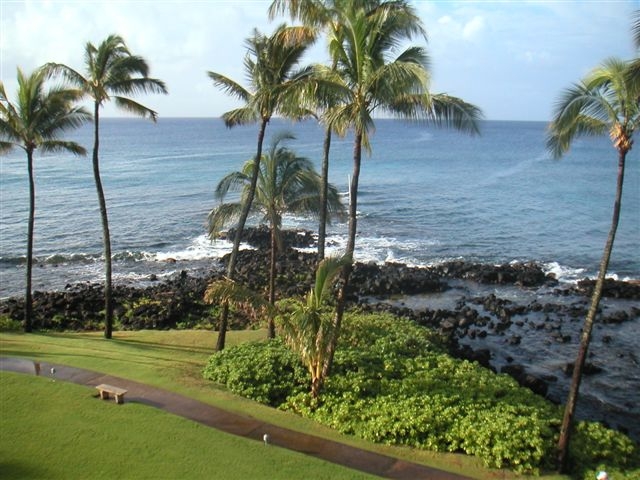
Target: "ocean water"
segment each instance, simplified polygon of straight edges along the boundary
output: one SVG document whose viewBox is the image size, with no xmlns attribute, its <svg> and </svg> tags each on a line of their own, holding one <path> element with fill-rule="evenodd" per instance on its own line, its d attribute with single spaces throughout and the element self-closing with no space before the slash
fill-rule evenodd
<svg viewBox="0 0 640 480">
<path fill-rule="evenodd" d="M 617 173 L 617 154 L 606 137 L 578 139 L 567 156 L 555 161 L 545 149 L 545 122 L 483 122 L 480 136 L 472 137 L 452 131 L 394 120 L 378 120 L 371 141 L 371 154 L 363 157 L 358 200 L 359 216 L 356 261 L 396 261 L 420 266 L 452 260 L 493 263 L 537 261 L 565 283 L 596 275 L 610 225 Z M 256 152 L 257 126 L 226 129 L 221 119 L 160 119 L 157 124 L 138 119 L 104 119 L 101 123 L 101 170 L 109 214 L 116 284 L 145 285 L 185 270 L 195 273 L 206 271 L 218 258 L 232 250 L 227 241 L 210 242 L 206 235 L 206 215 L 216 204 L 213 192 L 220 178 L 238 168 Z M 59 155 L 35 156 L 36 202 L 34 290 L 63 289 L 69 283 L 103 281 L 101 227 L 90 158 Z M 637 355 L 640 317 L 617 325 L 596 325 L 589 360 L 606 368 L 603 373 L 583 379 L 578 415 L 624 426 L 640 440 L 640 362 Z M 24 294 L 28 196 L 26 157 L 21 150 L 0 158 L 0 298 Z M 510 362 L 520 363 L 536 374 L 558 378 L 549 389 L 558 400 L 565 397 L 569 382 L 561 367 L 574 360 L 581 321 L 563 322 L 562 330 L 572 338 L 571 344 L 558 345 L 544 332 L 516 326 L 511 334 L 522 336 L 522 344 L 511 346 L 504 336 L 460 341 L 476 348 L 490 348 L 495 368 Z M 620 223 L 609 270 L 618 279 L 640 279 L 640 146 L 628 155 Z M 570 304 L 587 300 L 570 296 L 560 298 L 543 289 L 526 290 L 515 287 L 462 285 L 444 293 L 393 300 L 414 308 L 449 308 L 461 297 L 492 294 L 525 305 L 530 302 Z M 288 147 L 320 164 L 324 131 L 314 121 L 297 124 L 275 119 L 268 125 L 265 148 L 276 133 L 287 129 L 298 137 Z M 352 136 L 332 141 L 330 180 L 345 196 L 352 167 Z M 338 253 L 346 246 L 347 223 L 335 223 L 328 228 L 329 253 Z M 93 130 L 87 125 L 70 136 L 91 151 Z M 604 310 L 640 308 L 639 302 L 604 299 Z M 315 229 L 315 221 L 290 216 L 284 220 L 285 227 Z M 523 323 L 549 321 L 542 312 L 540 317 L 523 319 Z"/>
<path fill-rule="evenodd" d="M 419 266 L 455 259 L 493 263 L 535 260 L 567 282 L 596 274 L 610 222 L 617 171 L 617 155 L 607 138 L 579 138 L 568 155 L 556 161 L 545 150 L 545 122 L 483 122 L 481 135 L 473 137 L 453 131 L 395 120 L 378 120 L 371 141 L 371 154 L 363 157 L 358 204 L 359 217 L 356 259 L 360 261 L 397 261 Z M 206 213 L 216 205 L 213 190 L 222 176 L 238 168 L 255 153 L 257 125 L 227 129 L 220 119 L 160 119 L 157 124 L 139 119 L 103 119 L 101 123 L 101 172 L 108 205 L 116 283 L 143 282 L 152 272 L 161 278 L 179 270 L 204 269 L 216 258 L 230 251 L 230 243 L 209 241 L 206 236 Z M 61 154 L 35 157 L 36 202 L 34 290 L 62 289 L 67 283 L 102 280 L 102 236 L 90 159 Z M 0 297 L 23 294 L 28 206 L 28 186 L 24 151 L 16 150 L 0 159 Z M 628 156 L 621 219 L 609 271 L 620 279 L 640 278 L 640 152 L 632 150 Z M 295 124 L 276 118 L 267 127 L 266 146 L 275 133 L 287 129 L 297 136 L 288 147 L 320 164 L 323 130 L 314 122 Z M 333 138 L 330 181 L 346 193 L 352 166 L 352 137 Z M 346 244 L 347 223 L 329 226 L 330 251 L 339 252 Z M 92 128 L 88 125 L 68 135 L 92 151 Z M 285 226 L 315 229 L 315 222 L 302 218 L 286 218 Z"/>
</svg>

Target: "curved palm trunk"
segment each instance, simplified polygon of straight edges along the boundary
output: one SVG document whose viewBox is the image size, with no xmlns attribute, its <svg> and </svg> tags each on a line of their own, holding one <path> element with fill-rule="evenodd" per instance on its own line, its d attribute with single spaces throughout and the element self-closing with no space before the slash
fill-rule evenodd
<svg viewBox="0 0 640 480">
<path fill-rule="evenodd" d="M 25 299 L 24 322 L 23 328 L 26 333 L 32 332 L 32 314 L 33 310 L 32 289 L 32 275 L 33 253 L 33 245 L 35 214 L 35 186 L 33 170 L 33 149 L 29 148 L 27 152 L 29 187 L 29 214 L 28 225 L 26 277 L 26 290 Z"/>
<path fill-rule="evenodd" d="M 575 410 L 584 366 L 591 337 L 592 328 L 599 305 L 619 220 L 621 204 L 626 153 L 620 151 L 619 156 L 616 196 L 613 211 L 612 222 L 600 265 L 597 280 L 592 294 L 590 307 L 588 311 L 582 331 L 579 349 L 574 366 L 573 374 L 560 432 L 558 447 L 558 467 L 562 473 L 567 470 L 568 450 L 572 420 Z"/>
<path fill-rule="evenodd" d="M 112 288 L 112 265 L 110 236 L 106 203 L 104 192 L 100 176 L 99 161 L 98 150 L 99 152 L 99 103 L 96 102 L 94 108 L 94 143 L 92 159 L 94 177 L 99 204 L 103 235 L 103 241 L 105 269 L 105 283 L 104 287 L 105 309 L 105 327 L 104 336 L 108 339 L 112 339 L 113 321 Z"/>
<path fill-rule="evenodd" d="M 237 229 L 227 271 L 227 275 L 229 279 L 233 280 L 235 276 L 235 268 L 243 231 L 249 214 L 255 193 L 259 174 L 263 143 L 265 132 L 269 119 L 263 118 L 258 135 L 257 150 L 254 160 L 254 167 L 248 196 L 242 210 L 240 218 L 238 222 Z M 218 337 L 216 347 L 216 351 L 220 351 L 224 349 L 226 340 L 226 331 L 228 327 L 228 322 L 229 306 L 227 301 L 223 305 L 223 310 L 221 314 L 218 330 Z"/>
<path fill-rule="evenodd" d="M 323 367 L 323 379 L 329 375 L 331 369 L 339 335 L 346 302 L 346 293 L 353 264 L 357 226 L 357 198 L 359 178 L 361 165 L 362 143 L 362 133 L 358 132 L 355 137 L 354 148 L 354 161 L 351 182 L 349 188 L 350 199 L 349 210 L 349 227 L 348 240 L 346 254 L 351 260 L 343 269 L 341 277 L 341 286 L 338 293 L 336 311 L 334 321 L 334 331 L 328 349 L 327 360 Z"/>
<path fill-rule="evenodd" d="M 271 228 L 271 253 L 270 264 L 269 287 L 269 303 L 274 306 L 275 303 L 275 286 L 276 270 L 277 248 L 277 234 L 276 229 L 273 225 Z M 268 322 L 268 338 L 271 339 L 275 338 L 275 323 L 273 317 L 270 314 Z"/>
<path fill-rule="evenodd" d="M 326 229 L 328 210 L 328 181 L 329 159 L 329 154 L 332 136 L 331 128 L 327 128 L 323 148 L 323 156 L 321 176 L 320 206 L 319 219 L 318 242 L 318 260 L 321 261 L 325 256 Z"/>
</svg>

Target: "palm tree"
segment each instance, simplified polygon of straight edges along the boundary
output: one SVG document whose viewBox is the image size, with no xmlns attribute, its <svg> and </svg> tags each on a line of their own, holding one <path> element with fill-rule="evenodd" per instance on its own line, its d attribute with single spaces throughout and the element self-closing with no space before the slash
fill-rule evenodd
<svg viewBox="0 0 640 480">
<path fill-rule="evenodd" d="M 317 27 L 329 29 L 333 24 L 330 16 L 331 10 L 324 2 L 312 0 L 301 1 L 297 0 L 274 0 L 269 8 L 269 17 L 272 19 L 279 14 L 285 13 L 288 10 L 292 20 L 301 19 L 305 25 L 313 28 Z M 329 168 L 329 160 L 332 135 L 332 130 L 331 126 L 327 126 L 325 130 L 325 135 L 323 145 L 323 154 L 321 168 L 322 187 L 321 190 L 321 205 L 319 215 L 318 240 L 318 255 L 319 261 L 323 259 L 325 255 L 326 232 L 327 218 L 327 204 Z M 317 99 L 311 96 L 312 101 Z M 322 110 L 322 106 L 319 106 L 319 110 Z"/>
<path fill-rule="evenodd" d="M 90 113 L 74 104 L 82 97 L 82 92 L 60 87 L 54 87 L 45 92 L 46 71 L 38 69 L 29 76 L 25 76 L 19 68 L 17 74 L 18 85 L 17 98 L 15 104 L 9 101 L 5 91 L 4 84 L 0 81 L 0 153 L 7 152 L 15 147 L 22 148 L 26 153 L 29 184 L 29 210 L 27 244 L 26 285 L 24 320 L 24 332 L 32 332 L 32 279 L 33 243 L 35 216 L 35 187 L 33 167 L 34 150 L 39 149 L 43 152 L 55 152 L 66 151 L 78 155 L 86 155 L 86 149 L 74 142 L 59 139 L 61 134 L 91 119 Z"/>
<path fill-rule="evenodd" d="M 270 37 L 260 33 L 256 30 L 246 42 L 248 51 L 244 60 L 245 71 L 251 82 L 251 89 L 246 88 L 230 78 L 209 70 L 208 75 L 217 87 L 244 102 L 243 106 L 225 113 L 222 117 L 227 128 L 259 122 L 259 127 L 256 152 L 250 185 L 239 216 L 235 238 L 227 269 L 227 278 L 234 279 L 235 267 L 242 235 L 255 193 L 262 155 L 263 144 L 266 127 L 273 115 L 278 113 L 287 118 L 300 118 L 309 115 L 308 111 L 300 107 L 300 87 L 304 72 L 295 69 L 308 46 L 315 42 L 315 31 L 305 27 L 291 27 L 281 24 Z M 220 351 L 224 349 L 228 319 L 228 304 L 224 303 L 221 315 L 216 350 Z"/>
<path fill-rule="evenodd" d="M 278 317 L 285 341 L 290 347 L 299 353 L 303 362 L 311 374 L 311 393 L 313 398 L 317 398 L 324 382 L 327 370 L 326 365 L 330 357 L 330 347 L 337 332 L 326 303 L 331 294 L 337 277 L 343 267 L 350 264 L 350 259 L 342 258 L 327 257 L 321 261 L 317 269 L 314 287 L 310 289 L 304 301 L 296 301 L 288 306 L 287 312 Z"/>
<path fill-rule="evenodd" d="M 617 184 L 611 225 L 600 264 L 596 283 L 592 294 L 590 306 L 584 323 L 577 357 L 575 363 L 558 444 L 558 464 L 561 471 L 567 468 L 567 453 L 570 435 L 571 423 L 578 396 L 582 373 L 590 341 L 592 328 L 598 309 L 619 220 L 624 176 L 626 155 L 632 149 L 633 135 L 640 123 L 640 106 L 637 100 L 640 94 L 640 86 L 631 82 L 628 72 L 629 64 L 617 59 L 608 59 L 579 83 L 567 89 L 563 94 L 555 107 L 553 119 L 549 127 L 547 146 L 556 158 L 569 150 L 571 144 L 575 137 L 608 134 L 618 154 L 618 167 Z"/>
<path fill-rule="evenodd" d="M 94 103 L 94 141 L 92 158 L 94 178 L 98 197 L 103 233 L 105 272 L 105 337 L 109 340 L 112 336 L 113 320 L 111 243 L 106 202 L 100 175 L 99 160 L 99 110 L 106 102 L 113 100 L 118 108 L 144 118 L 149 118 L 155 122 L 157 118 L 156 112 L 124 96 L 139 93 L 168 93 L 165 84 L 160 80 L 149 77 L 149 66 L 142 57 L 131 54 L 123 38 L 117 35 L 110 35 L 96 47 L 91 43 L 86 43 L 84 56 L 85 68 L 85 76 L 65 65 L 52 63 L 46 65 L 52 74 L 61 73 L 65 79 L 82 90 Z"/>
<path fill-rule="evenodd" d="M 273 0 L 268 11 L 270 19 L 288 12 L 292 20 L 300 20 L 309 27 L 323 29 L 326 33 L 328 45 L 343 43 L 340 38 L 341 30 L 338 19 L 340 10 L 340 0 Z M 318 237 L 318 257 L 321 261 L 325 255 L 327 216 L 327 189 L 329 174 L 329 165 L 330 151 L 334 126 L 327 124 L 325 128 L 325 135 L 323 143 L 323 153 L 321 171 L 322 180 L 321 207 L 319 218 Z M 329 93 L 322 98 L 312 95 L 308 95 L 308 100 L 317 111 L 322 112 L 338 105 L 342 99 L 339 95 L 333 96 Z M 337 66 L 337 59 L 333 57 L 331 69 L 335 70 Z M 311 78 L 310 84 L 312 91 L 316 88 Z M 344 130 L 336 132 L 344 136 Z M 373 6 L 374 2 L 369 1 L 369 5 Z M 357 0 L 347 0 L 353 2 Z"/>
<path fill-rule="evenodd" d="M 332 13 L 336 35 L 332 36 L 329 48 L 336 67 L 316 66 L 314 75 L 320 100 L 342 98 L 338 105 L 327 110 L 323 120 L 337 131 L 344 132 L 349 129 L 354 130 L 353 167 L 350 184 L 349 229 L 346 257 L 353 258 L 357 228 L 357 197 L 363 147 L 370 152 L 369 136 L 374 128 L 373 113 L 380 111 L 402 118 L 427 120 L 439 125 L 449 126 L 474 134 L 478 133 L 478 121 L 481 117 L 480 109 L 457 98 L 442 94 L 431 94 L 428 89 L 429 85 L 428 58 L 424 49 L 416 46 L 408 47 L 394 56 L 395 50 L 406 40 L 416 35 L 425 35 L 421 21 L 408 3 L 401 0 L 384 1 L 336 1 Z M 345 296 L 351 268 L 346 266 L 343 271 L 335 319 L 337 332 L 339 331 L 345 304 Z M 335 344 L 330 347 L 333 354 Z"/>
<path fill-rule="evenodd" d="M 268 153 L 264 155 L 260 163 L 254 198 L 249 212 L 259 213 L 270 226 L 271 250 L 269 284 L 269 303 L 273 305 L 275 301 L 275 285 L 277 252 L 282 248 L 280 235 L 282 218 L 285 213 L 316 215 L 320 209 L 320 200 L 321 180 L 310 160 L 299 156 L 280 144 L 295 137 L 286 131 L 275 136 Z M 248 160 L 241 171 L 230 173 L 219 182 L 215 195 L 223 202 L 229 191 L 240 191 L 241 195 L 238 201 L 230 203 L 222 203 L 209 213 L 209 232 L 212 239 L 228 224 L 240 218 L 250 192 L 255 165 L 254 160 Z M 337 217 L 345 213 L 337 189 L 330 185 L 328 189 L 328 204 L 330 214 Z M 275 338 L 275 324 L 269 320 L 269 338 Z"/>
</svg>

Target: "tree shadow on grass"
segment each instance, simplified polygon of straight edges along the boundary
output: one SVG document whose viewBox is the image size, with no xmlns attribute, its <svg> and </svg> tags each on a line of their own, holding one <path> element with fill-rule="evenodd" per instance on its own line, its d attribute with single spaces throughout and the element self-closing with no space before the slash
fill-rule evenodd
<svg viewBox="0 0 640 480">
<path fill-rule="evenodd" d="M 100 343 L 107 341 L 122 345 L 135 345 L 145 349 L 156 349 L 166 351 L 172 351 L 187 352 L 207 354 L 212 354 L 215 349 L 215 338 L 212 333 L 211 347 L 207 347 L 169 344 L 147 340 L 141 340 L 129 338 L 117 338 L 119 332 L 114 332 L 114 337 L 109 340 L 105 340 L 103 336 L 83 335 L 82 333 L 62 332 L 56 332 L 51 334 L 43 333 L 42 336 L 50 335 L 61 338 L 77 339 L 80 335 L 82 340 Z"/>
<path fill-rule="evenodd" d="M 0 461 L 0 471 L 4 480 L 15 480 L 31 478 L 48 478 L 51 473 L 37 466 L 35 458 L 33 463 L 22 462 L 11 459 Z"/>
</svg>

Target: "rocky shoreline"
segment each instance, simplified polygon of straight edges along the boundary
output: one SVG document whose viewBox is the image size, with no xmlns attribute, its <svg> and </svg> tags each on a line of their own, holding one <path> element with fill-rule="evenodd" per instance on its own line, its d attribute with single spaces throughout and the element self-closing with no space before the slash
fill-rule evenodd
<svg viewBox="0 0 640 480">
<path fill-rule="evenodd" d="M 382 265 L 356 263 L 352 274 L 348 299 L 353 304 L 370 311 L 387 311 L 410 318 L 420 324 L 436 329 L 447 342 L 453 355 L 478 362 L 487 367 L 510 375 L 535 392 L 557 402 L 561 400 L 554 375 L 534 373 L 531 367 L 510 354 L 534 336 L 559 347 L 577 341 L 576 333 L 567 333 L 567 324 L 580 325 L 585 316 L 594 282 L 586 279 L 575 285 L 562 285 L 538 265 L 532 263 L 492 265 L 456 261 L 429 267 L 414 267 L 392 263 Z M 115 315 L 118 329 L 170 328 L 189 328 L 204 324 L 216 328 L 217 308 L 202 301 L 208 282 L 223 277 L 227 258 L 223 257 L 207 274 L 193 275 L 185 271 L 163 282 L 150 278 L 152 285 L 145 287 L 116 286 L 114 290 Z M 100 313 L 103 309 L 102 285 L 94 284 L 73 284 L 58 292 L 34 292 L 34 328 L 46 330 L 100 330 Z M 316 258 L 313 253 L 304 253 L 294 248 L 311 248 L 315 240 L 310 232 L 285 232 L 287 249 L 280 256 L 277 266 L 278 297 L 303 295 L 312 283 Z M 238 281 L 258 291 L 265 290 L 268 280 L 269 237 L 266 229 L 249 229 L 244 239 L 256 250 L 241 250 L 238 262 Z M 608 280 L 604 290 L 604 297 L 623 301 L 622 307 L 603 310 L 596 321 L 601 325 L 613 325 L 640 320 L 640 283 Z M 23 317 L 24 302 L 22 298 L 11 298 L 0 301 L 0 315 L 19 321 Z M 545 297 L 535 296 L 524 304 L 494 293 L 497 288 L 516 288 L 527 292 L 546 291 Z M 429 296 L 449 294 L 454 303 L 444 308 L 430 308 Z M 637 438 L 640 434 L 640 417 L 630 424 L 620 421 L 613 422 Z M 231 319 L 231 328 L 246 328 L 252 320 L 238 311 Z M 499 337 L 502 361 L 496 361 L 497 351 L 482 346 L 482 340 Z M 589 362 L 586 375 L 597 375 L 606 367 Z M 458 292 L 462 285 L 480 286 L 481 295 L 467 291 Z M 407 298 L 423 298 L 423 304 L 407 305 Z M 573 365 L 566 361 L 563 370 L 568 376 Z"/>
</svg>

